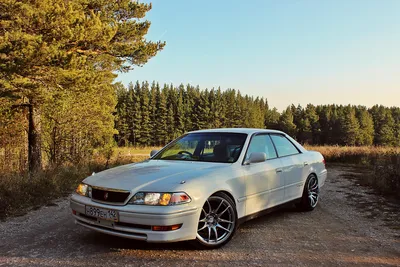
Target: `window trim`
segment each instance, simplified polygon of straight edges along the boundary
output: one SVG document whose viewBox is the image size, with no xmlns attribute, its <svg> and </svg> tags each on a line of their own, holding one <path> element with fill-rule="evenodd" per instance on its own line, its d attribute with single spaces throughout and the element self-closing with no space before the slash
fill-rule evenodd
<svg viewBox="0 0 400 267">
<path fill-rule="evenodd" d="M 275 144 L 273 142 L 271 136 L 270 138 L 270 133 L 266 132 L 256 132 L 251 135 L 249 142 L 246 149 L 245 153 L 243 157 L 242 164 L 243 166 L 247 166 L 248 165 L 244 164 L 246 160 L 246 156 L 251 142 L 255 136 L 268 135 L 274 148 L 276 155 L 276 157 L 274 158 L 268 158 L 263 162 L 257 162 L 259 163 L 263 163 L 270 160 L 274 160 L 279 158 L 279 156 L 276 149 Z"/>
<path fill-rule="evenodd" d="M 282 158 L 291 156 L 296 155 L 304 153 L 303 152 L 299 150 L 299 148 L 289 139 L 284 135 L 283 134 L 275 133 L 271 133 L 269 134 L 271 139 L 271 140 L 274 145 L 276 152 L 278 156 L 278 158 Z M 277 149 L 275 144 L 272 138 L 272 135 L 280 136 L 284 138 L 292 144 L 298 152 L 298 153 L 286 155 L 284 156 L 280 156 Z"/>
</svg>

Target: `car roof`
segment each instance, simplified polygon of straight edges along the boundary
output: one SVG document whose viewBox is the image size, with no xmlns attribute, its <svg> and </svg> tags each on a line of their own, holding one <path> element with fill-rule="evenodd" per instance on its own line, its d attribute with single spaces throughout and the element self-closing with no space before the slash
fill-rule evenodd
<svg viewBox="0 0 400 267">
<path fill-rule="evenodd" d="M 283 132 L 277 130 L 267 129 L 247 128 L 216 128 L 214 129 L 207 129 L 194 131 L 188 132 L 191 133 L 198 133 L 217 132 L 236 133 L 250 134 L 263 132 L 264 133 L 278 133 L 283 134 Z"/>
</svg>

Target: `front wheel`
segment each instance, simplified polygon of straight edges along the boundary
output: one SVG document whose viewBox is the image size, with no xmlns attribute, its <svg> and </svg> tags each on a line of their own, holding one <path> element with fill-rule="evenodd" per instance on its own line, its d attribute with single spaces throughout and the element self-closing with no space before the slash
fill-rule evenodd
<svg viewBox="0 0 400 267">
<path fill-rule="evenodd" d="M 196 240 L 194 242 L 195 246 L 201 249 L 212 249 L 220 247 L 226 244 L 233 236 L 237 227 L 237 215 L 235 205 L 232 199 L 224 193 L 220 192 L 213 195 L 208 198 L 202 209 L 198 223 L 197 234 Z"/>
<path fill-rule="evenodd" d="M 319 197 L 319 188 L 318 181 L 317 177 L 313 174 L 310 174 L 306 181 L 304 188 L 302 197 L 300 203 L 297 205 L 301 210 L 306 211 L 310 211 L 314 209 L 317 205 Z"/>
</svg>

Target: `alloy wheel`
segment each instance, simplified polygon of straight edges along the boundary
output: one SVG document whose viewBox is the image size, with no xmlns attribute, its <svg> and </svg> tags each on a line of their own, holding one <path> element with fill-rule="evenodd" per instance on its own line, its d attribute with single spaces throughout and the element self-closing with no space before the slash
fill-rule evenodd
<svg viewBox="0 0 400 267">
<path fill-rule="evenodd" d="M 319 190 L 318 181 L 316 177 L 315 176 L 311 176 L 308 183 L 307 188 L 308 197 L 309 205 L 313 208 L 317 205 L 319 196 Z"/>
<path fill-rule="evenodd" d="M 205 245 L 210 246 L 217 246 L 225 242 L 233 233 L 236 226 L 236 215 L 235 210 L 232 204 L 226 198 L 219 196 L 215 195 L 208 198 L 202 209 L 200 217 L 198 224 L 197 237 L 198 240 Z"/>
</svg>

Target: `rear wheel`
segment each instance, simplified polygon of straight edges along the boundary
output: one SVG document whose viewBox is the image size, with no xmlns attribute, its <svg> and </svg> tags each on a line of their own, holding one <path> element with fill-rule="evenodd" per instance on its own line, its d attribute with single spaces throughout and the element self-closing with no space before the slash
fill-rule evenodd
<svg viewBox="0 0 400 267">
<path fill-rule="evenodd" d="M 318 181 L 317 177 L 313 174 L 310 174 L 306 181 L 304 188 L 303 193 L 301 200 L 301 202 L 297 205 L 301 210 L 306 211 L 310 211 L 314 209 L 317 205 L 319 197 L 319 188 Z"/>
<path fill-rule="evenodd" d="M 237 227 L 237 215 L 235 205 L 233 201 L 230 197 L 223 193 L 219 192 L 209 197 L 203 207 L 200 216 L 198 223 L 197 236 L 195 242 L 195 246 L 202 249 L 212 249 L 220 247 L 226 244 L 233 236 Z"/>
</svg>

